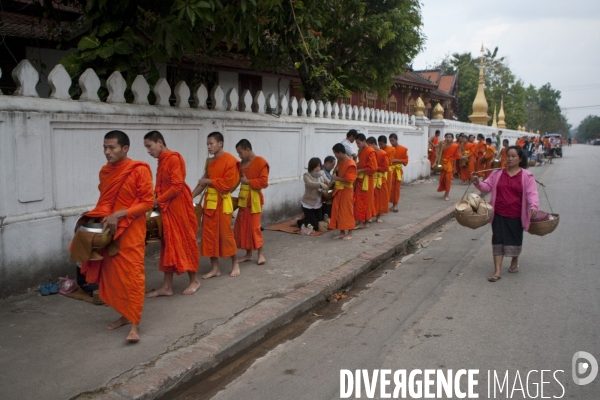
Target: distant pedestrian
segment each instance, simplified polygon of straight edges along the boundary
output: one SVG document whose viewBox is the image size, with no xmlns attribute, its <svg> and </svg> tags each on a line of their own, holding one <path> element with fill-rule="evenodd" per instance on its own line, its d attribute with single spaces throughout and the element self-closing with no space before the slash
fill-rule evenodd
<svg viewBox="0 0 600 400">
<path fill-rule="evenodd" d="M 488 281 L 495 282 L 501 279 L 502 262 L 505 256 L 512 258 L 509 270 L 511 274 L 519 271 L 518 259 L 521 253 L 523 241 L 523 231 L 529 229 L 531 217 L 536 217 L 538 208 L 538 196 L 535 179 L 531 173 L 526 170 L 528 161 L 522 149 L 517 146 L 510 146 L 507 151 L 507 169 L 496 170 L 482 183 L 477 175 L 472 178 L 472 183 L 483 193 L 491 193 L 490 203 L 494 211 L 491 222 L 492 226 L 492 246 L 494 266 L 494 274 L 488 277 Z"/>
<path fill-rule="evenodd" d="M 570 137 L 568 137 L 567 142 L 567 147 L 571 147 L 572 142 L 572 138 Z"/>
</svg>

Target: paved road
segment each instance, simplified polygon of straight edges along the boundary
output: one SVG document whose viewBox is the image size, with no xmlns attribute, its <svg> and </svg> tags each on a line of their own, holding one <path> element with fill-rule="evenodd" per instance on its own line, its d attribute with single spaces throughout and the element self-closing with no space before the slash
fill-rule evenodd
<svg viewBox="0 0 600 400">
<path fill-rule="evenodd" d="M 600 147 L 577 145 L 564 150 L 564 157 L 551 165 L 532 169 L 537 179 L 544 183 L 554 211 L 561 214 L 561 224 L 553 234 L 543 237 L 526 234 L 520 272 L 516 274 L 503 273 L 503 279 L 495 283 L 487 282 L 486 277 L 492 272 L 491 247 L 491 231 L 488 227 L 472 230 L 451 223 L 425 240 L 425 247 L 399 264 L 393 263 L 377 271 L 363 282 L 364 289 L 356 287 L 342 306 L 330 305 L 333 310 L 340 310 L 331 318 L 318 318 L 300 335 L 275 346 L 234 380 L 227 382 L 213 399 L 340 399 L 340 369 L 405 369 L 409 372 L 415 369 L 478 369 L 476 392 L 482 398 L 523 398 L 534 398 L 540 386 L 540 370 L 551 370 L 544 375 L 544 397 L 587 399 L 597 399 L 600 392 L 600 377 L 587 386 L 574 385 L 571 375 L 571 360 L 576 351 L 586 351 L 600 359 L 600 341 L 598 337 L 600 272 L 598 255 L 600 220 L 600 182 L 597 177 L 600 166 Z M 501 393 L 497 388 L 488 395 L 488 370 L 493 378 L 494 371 L 502 380 L 508 370 L 508 384 Z M 178 398 L 201 398 L 199 390 L 192 388 Z M 541 209 L 549 210 L 545 196 L 540 192 Z M 363 385 L 362 398 L 366 398 Z"/>
</svg>

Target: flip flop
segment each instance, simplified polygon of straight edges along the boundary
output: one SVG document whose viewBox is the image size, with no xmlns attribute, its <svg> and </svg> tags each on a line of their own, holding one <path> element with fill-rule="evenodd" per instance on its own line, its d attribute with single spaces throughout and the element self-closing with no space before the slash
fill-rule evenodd
<svg viewBox="0 0 600 400">
<path fill-rule="evenodd" d="M 51 294 L 57 294 L 59 291 L 59 287 L 58 285 L 54 283 L 49 283 L 51 284 L 45 285 L 48 287 L 50 295 Z"/>
<path fill-rule="evenodd" d="M 518 265 L 514 267 L 512 265 L 508 270 L 509 273 L 515 273 L 519 272 L 519 267 Z"/>
<path fill-rule="evenodd" d="M 42 296 L 46 296 L 50 294 L 50 289 L 49 291 L 48 285 L 44 285 L 39 287 L 39 290 Z"/>
<path fill-rule="evenodd" d="M 491 282 L 496 282 L 501 279 L 501 276 L 497 276 L 493 275 L 493 276 L 488 277 L 488 281 Z"/>
</svg>

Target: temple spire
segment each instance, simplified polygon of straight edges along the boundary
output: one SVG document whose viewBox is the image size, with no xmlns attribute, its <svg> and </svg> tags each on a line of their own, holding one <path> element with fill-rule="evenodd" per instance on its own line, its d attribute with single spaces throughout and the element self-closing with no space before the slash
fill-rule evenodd
<svg viewBox="0 0 600 400">
<path fill-rule="evenodd" d="M 501 106 L 498 115 L 498 120 L 497 124 L 498 128 L 501 128 L 506 129 L 505 114 L 503 106 L 503 97 L 502 95 L 501 102 Z"/>
<path fill-rule="evenodd" d="M 498 127 L 497 123 L 497 119 L 496 106 L 494 106 L 494 110 L 492 124 L 491 126 L 496 128 Z"/>
<path fill-rule="evenodd" d="M 484 88 L 484 71 L 483 48 L 483 43 L 482 45 L 482 55 L 480 58 L 480 67 L 478 85 L 478 90 L 475 99 L 473 103 L 473 113 L 469 117 L 472 123 L 482 125 L 487 125 L 490 118 L 488 114 L 488 105 L 487 101 L 485 97 Z"/>
</svg>

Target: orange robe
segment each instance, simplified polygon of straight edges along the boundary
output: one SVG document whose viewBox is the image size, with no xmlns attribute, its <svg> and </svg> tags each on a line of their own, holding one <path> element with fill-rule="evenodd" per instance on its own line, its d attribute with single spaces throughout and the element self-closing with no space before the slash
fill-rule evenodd
<svg viewBox="0 0 600 400">
<path fill-rule="evenodd" d="M 400 197 L 401 188 L 402 180 L 402 166 L 406 166 L 409 160 L 408 155 L 408 149 L 401 145 L 397 145 L 395 149 L 396 153 L 394 159 L 402 160 L 399 162 L 393 162 L 391 168 L 393 169 L 392 174 L 391 184 L 390 191 L 390 202 L 393 204 L 398 204 Z"/>
<path fill-rule="evenodd" d="M 433 148 L 430 144 L 429 155 L 429 160 L 432 167 L 434 166 L 436 161 L 437 155 L 437 147 L 439 143 L 439 138 L 434 136 L 431 142 L 429 142 L 433 144 Z"/>
<path fill-rule="evenodd" d="M 467 142 L 463 147 L 462 154 L 464 156 L 468 156 L 468 163 L 466 167 L 461 167 L 461 180 L 469 180 L 471 177 L 471 173 L 474 172 L 475 164 L 475 150 L 476 146 L 475 143 L 471 143 Z"/>
<path fill-rule="evenodd" d="M 388 170 L 386 183 L 387 187 L 388 195 L 391 195 L 393 181 L 392 180 L 392 168 L 391 170 L 392 161 L 395 157 L 396 151 L 395 147 L 390 146 L 392 145 L 387 145 L 385 149 L 383 149 L 387 154 L 388 156 L 390 167 Z"/>
<path fill-rule="evenodd" d="M 495 148 L 493 145 L 489 145 L 486 150 L 484 156 L 486 160 L 485 167 L 484 169 L 492 169 L 491 164 L 494 158 L 495 154 Z M 484 178 L 487 179 L 491 173 L 493 171 L 488 171 L 484 172 Z"/>
<path fill-rule="evenodd" d="M 127 215 L 119 219 L 116 233 L 113 237 L 113 241 L 118 241 L 120 249 L 116 255 L 108 256 L 106 248 L 99 250 L 104 260 L 82 262 L 81 271 L 86 277 L 87 282 L 99 284 L 99 294 L 102 300 L 134 324 L 140 323 L 144 301 L 145 285 L 144 265 L 146 226 L 146 213 L 153 208 L 153 194 L 152 175 L 149 165 L 143 162 L 128 159 L 117 164 L 109 163 L 103 166 L 100 172 L 100 197 L 95 208 L 84 215 L 92 217 L 106 217 L 117 211 L 128 209 Z"/>
<path fill-rule="evenodd" d="M 374 149 L 367 145 L 363 150 L 359 151 L 357 169 L 365 169 L 364 176 L 362 177 L 357 177 L 354 188 L 355 192 L 354 215 L 356 220 L 363 222 L 371 219 L 373 215 L 374 201 L 374 182 L 373 175 L 377 169 L 376 153 Z M 366 178 L 367 182 L 367 190 L 363 190 L 363 183 Z"/>
<path fill-rule="evenodd" d="M 525 141 L 523 139 L 519 139 L 516 144 L 518 144 L 516 145 L 522 148 L 524 147 Z"/>
<path fill-rule="evenodd" d="M 241 175 L 245 175 L 249 182 L 249 188 L 255 190 L 247 192 L 246 207 L 239 207 L 234 227 L 234 236 L 238 248 L 252 251 L 257 250 L 263 246 L 263 236 L 261 230 L 261 225 L 262 207 L 264 203 L 264 197 L 261 190 L 268 187 L 268 177 L 270 168 L 266 160 L 262 157 L 256 156 L 247 167 L 241 168 Z M 252 196 L 258 196 L 260 203 L 260 209 L 255 209 L 253 214 L 252 203 Z"/>
<path fill-rule="evenodd" d="M 159 265 L 159 270 L 163 272 L 175 273 L 179 275 L 185 272 L 197 272 L 200 259 L 198 244 L 196 238 L 198 230 L 198 222 L 194 211 L 191 190 L 185 182 L 186 172 L 185 162 L 180 154 L 170 150 L 161 154 L 158 158 L 157 180 L 155 191 L 160 209 L 163 227 L 163 236 L 161 240 L 161 249 Z"/>
<path fill-rule="evenodd" d="M 203 211 L 201 242 L 201 255 L 208 257 L 220 257 L 224 258 L 233 256 L 237 253 L 237 249 L 235 240 L 231 226 L 232 212 L 226 214 L 223 205 L 232 191 L 239 182 L 239 173 L 240 165 L 236 158 L 225 151 L 220 157 L 211 159 L 207 166 L 207 174 L 218 194 L 212 199 L 207 187 L 207 192 L 205 196 Z M 216 204 L 212 210 L 208 208 Z"/>
<path fill-rule="evenodd" d="M 390 194 L 388 188 L 387 182 L 390 164 L 390 160 L 387 152 L 381 149 L 376 152 L 377 163 L 378 165 L 377 171 L 381 176 L 381 182 L 375 182 L 374 197 L 375 215 L 384 214 L 389 212 L 389 200 Z"/>
<path fill-rule="evenodd" d="M 457 143 L 451 143 L 450 145 L 442 150 L 442 159 L 441 163 L 445 170 L 441 172 L 439 183 L 438 192 L 449 192 L 451 188 L 451 184 L 453 177 L 453 165 L 454 161 L 460 158 L 460 152 L 459 147 Z"/>
<path fill-rule="evenodd" d="M 354 160 L 348 158 L 345 162 L 338 164 L 337 176 L 346 180 L 348 184 L 337 182 L 333 194 L 332 213 L 329 225 L 330 229 L 351 230 L 355 228 L 355 221 L 353 205 L 354 199 L 354 190 L 352 184 L 356 182 L 357 176 L 357 166 Z"/>
<path fill-rule="evenodd" d="M 501 159 L 501 167 L 504 168 L 506 167 L 506 157 L 507 147 L 503 147 L 500 153 Z"/>
<path fill-rule="evenodd" d="M 476 144 L 476 151 L 475 170 L 476 172 L 485 169 L 485 165 L 483 164 L 482 163 L 483 158 L 487 148 L 487 143 L 486 145 L 485 141 L 481 141 L 477 143 Z M 482 174 L 478 174 L 478 176 L 482 177 L 484 175 Z"/>
</svg>

